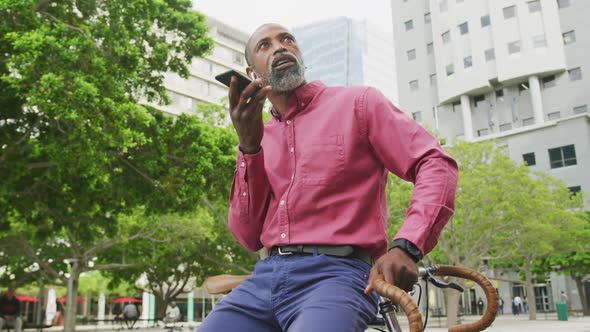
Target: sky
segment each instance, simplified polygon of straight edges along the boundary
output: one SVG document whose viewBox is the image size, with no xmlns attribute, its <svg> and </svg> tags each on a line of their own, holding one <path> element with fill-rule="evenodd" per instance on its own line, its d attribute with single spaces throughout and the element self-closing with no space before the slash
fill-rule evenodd
<svg viewBox="0 0 590 332">
<path fill-rule="evenodd" d="M 225 23 L 235 27 L 247 33 L 252 33 L 254 29 L 263 24 L 272 22 L 282 24 L 288 28 L 339 16 L 345 16 L 357 19 L 366 19 L 379 27 L 383 32 L 392 33 L 392 24 L 390 0 L 273 0 L 193 0 L 194 8 L 206 15 L 211 16 Z"/>
</svg>

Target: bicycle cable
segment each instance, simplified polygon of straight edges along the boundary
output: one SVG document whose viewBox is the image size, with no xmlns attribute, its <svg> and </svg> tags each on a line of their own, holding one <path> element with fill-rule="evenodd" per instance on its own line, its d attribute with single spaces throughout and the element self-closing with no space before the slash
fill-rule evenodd
<svg viewBox="0 0 590 332">
<path fill-rule="evenodd" d="M 429 314 L 429 301 L 428 296 L 429 298 L 428 287 L 428 280 L 425 280 L 425 290 L 426 294 L 425 297 L 426 303 L 425 318 L 423 326 L 425 331 L 427 326 Z"/>
</svg>

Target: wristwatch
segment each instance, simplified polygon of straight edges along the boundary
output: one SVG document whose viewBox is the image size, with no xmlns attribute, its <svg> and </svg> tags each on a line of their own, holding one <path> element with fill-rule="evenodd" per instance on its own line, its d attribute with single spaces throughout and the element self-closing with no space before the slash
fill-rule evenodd
<svg viewBox="0 0 590 332">
<path fill-rule="evenodd" d="M 389 250 L 391 250 L 395 248 L 398 248 L 402 250 L 412 258 L 416 263 L 422 259 L 423 255 L 421 251 L 417 247 L 415 244 L 406 239 L 401 238 L 399 239 L 394 240 Z"/>
</svg>

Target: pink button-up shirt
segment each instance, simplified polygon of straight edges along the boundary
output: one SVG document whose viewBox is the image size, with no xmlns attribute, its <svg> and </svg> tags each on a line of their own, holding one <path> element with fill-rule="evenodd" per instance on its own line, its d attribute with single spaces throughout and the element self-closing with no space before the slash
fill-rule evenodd
<svg viewBox="0 0 590 332">
<path fill-rule="evenodd" d="M 237 165 L 230 200 L 229 227 L 236 238 L 248 249 L 253 251 L 265 247 L 294 244 L 354 245 L 366 248 L 376 258 L 386 253 L 388 240 L 386 230 L 387 214 L 385 189 L 388 171 L 415 185 L 411 201 L 404 223 L 394 238 L 404 238 L 412 242 L 426 255 L 436 244 L 442 228 L 453 214 L 457 175 L 457 165 L 440 146 L 435 138 L 391 103 L 377 89 L 365 87 L 327 87 L 317 80 L 297 89 L 290 97 L 286 114 L 271 119 L 265 125 L 261 151 L 253 155 L 238 154 Z"/>
</svg>

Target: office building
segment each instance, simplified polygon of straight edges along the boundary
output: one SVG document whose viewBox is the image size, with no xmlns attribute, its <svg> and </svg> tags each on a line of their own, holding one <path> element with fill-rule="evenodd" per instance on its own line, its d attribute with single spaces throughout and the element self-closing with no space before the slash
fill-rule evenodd
<svg viewBox="0 0 590 332">
<path fill-rule="evenodd" d="M 391 33 L 384 32 L 374 25 L 366 21 L 358 21 L 345 17 L 339 17 L 292 28 L 302 53 L 306 67 L 306 77 L 308 81 L 321 80 L 328 86 L 348 86 L 369 85 L 377 88 L 392 101 L 397 102 L 397 93 L 393 44 Z"/>
<path fill-rule="evenodd" d="M 572 192 L 590 192 L 590 93 L 590 28 L 586 21 L 590 13 L 590 1 L 582 0 L 391 0 L 400 107 L 417 121 L 439 132 L 445 138 L 459 137 L 474 142 L 493 139 L 506 148 L 511 158 L 518 162 L 526 162 L 533 171 L 544 171 L 564 181 Z M 582 307 L 574 284 L 570 278 L 552 278 L 552 284 L 535 286 L 537 310 L 554 310 L 552 294 L 559 295 L 558 288 L 567 290 L 574 308 Z M 501 294 L 520 294 L 516 285 L 499 286 Z M 504 299 L 508 304 L 510 296 L 505 295 Z M 586 208 L 590 208 L 590 202 L 586 199 Z"/>
<path fill-rule="evenodd" d="M 206 22 L 209 28 L 209 35 L 214 41 L 214 48 L 212 53 L 201 58 L 194 58 L 188 68 L 190 73 L 187 80 L 174 73 L 164 73 L 165 79 L 164 85 L 172 102 L 168 105 L 153 105 L 170 115 L 178 115 L 182 113 L 194 113 L 199 102 L 221 104 L 223 98 L 227 98 L 228 88 L 214 79 L 215 75 L 233 69 L 245 73 L 246 62 L 244 56 L 244 49 L 248 39 L 248 34 L 208 16 Z"/>
</svg>

